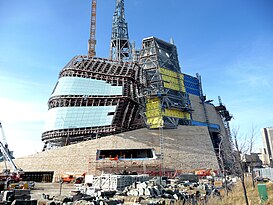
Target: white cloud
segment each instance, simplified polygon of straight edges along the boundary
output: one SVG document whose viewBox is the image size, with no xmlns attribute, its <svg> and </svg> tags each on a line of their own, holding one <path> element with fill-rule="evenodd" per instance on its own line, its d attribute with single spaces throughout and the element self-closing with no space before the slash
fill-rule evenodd
<svg viewBox="0 0 273 205">
<path fill-rule="evenodd" d="M 43 91 L 46 86 L 34 80 L 30 80 L 22 78 L 17 78 L 13 76 L 6 76 L 2 75 L 0 78 L 0 85 L 3 89 L 0 96 L 0 120 L 2 123 L 6 139 L 9 145 L 10 150 L 14 151 L 15 157 L 19 157 L 24 156 L 35 153 L 42 150 L 42 145 L 41 138 L 42 130 L 47 109 L 47 104 L 46 104 L 48 97 Z"/>
<path fill-rule="evenodd" d="M 0 111 L 1 119 L 6 121 L 8 123 L 32 122 L 39 121 L 43 121 L 45 117 L 45 111 L 47 110 L 41 109 L 40 105 L 35 104 L 35 102 L 17 101 L 12 100 L 3 98 L 1 98 L 0 105 Z"/>
<path fill-rule="evenodd" d="M 38 122 L 34 122 L 30 123 L 17 123 L 9 124 L 7 123 L 3 124 L 3 126 L 6 138 L 9 145 L 10 150 L 14 151 L 14 155 L 16 158 L 33 154 L 37 152 L 41 152 L 43 144 L 41 140 L 41 132 L 43 124 L 43 122 L 37 123 Z"/>
<path fill-rule="evenodd" d="M 271 63 L 265 63 L 261 64 L 258 62 L 248 62 L 244 60 L 244 61 L 236 63 L 227 67 L 226 68 L 226 72 L 227 78 L 232 80 L 232 84 L 233 83 L 238 86 L 245 86 L 249 88 L 263 88 L 268 89 L 273 86 L 271 78 L 271 74 L 270 72 L 273 67 L 273 62 Z"/>
<path fill-rule="evenodd" d="M 4 99 L 2 98 L 0 102 L 0 119 L 2 123 L 5 135 L 11 151 L 13 149 L 15 157 L 25 156 L 31 154 L 35 153 L 42 150 L 41 148 L 42 144 L 41 139 L 42 130 L 44 122 L 46 111 L 34 102 L 15 101 L 8 99 Z"/>
</svg>

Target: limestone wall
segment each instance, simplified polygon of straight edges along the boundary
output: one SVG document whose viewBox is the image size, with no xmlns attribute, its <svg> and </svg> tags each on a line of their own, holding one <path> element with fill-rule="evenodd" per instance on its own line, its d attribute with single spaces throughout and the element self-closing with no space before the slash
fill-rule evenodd
<svg viewBox="0 0 273 205">
<path fill-rule="evenodd" d="M 201 105 L 201 101 L 199 97 L 199 96 L 194 95 L 190 94 L 189 95 L 189 96 L 192 108 L 194 110 L 192 114 L 192 119 L 195 121 L 202 122 L 206 122 L 205 114 L 204 111 L 202 103 Z"/>
<path fill-rule="evenodd" d="M 160 151 L 160 142 L 158 132 L 158 130 L 149 130 L 144 128 L 141 129 L 106 137 L 101 138 L 94 140 L 87 141 L 72 145 L 31 155 L 26 157 L 15 159 L 15 163 L 21 168 L 26 171 L 54 171 L 56 177 L 66 172 L 82 173 L 85 172 L 93 172 L 95 168 L 96 156 L 97 149 L 129 148 L 133 149 L 140 148 L 154 148 L 159 155 Z M 182 170 L 188 170 L 204 168 L 209 168 L 218 169 L 217 161 L 210 138 L 207 127 L 189 126 L 179 126 L 178 129 L 170 129 L 164 130 L 164 150 L 165 154 L 164 159 L 164 164 L 166 168 Z M 153 163 L 151 159 L 146 163 Z M 3 163 L 1 165 L 3 168 Z"/>
<path fill-rule="evenodd" d="M 192 114 L 192 118 L 194 121 L 203 122 L 205 123 L 206 121 L 204 109 L 200 99 L 199 96 L 193 95 L 190 94 L 189 96 L 193 110 L 194 110 Z M 209 123 L 213 124 L 217 124 L 220 126 L 221 132 L 222 135 L 226 136 L 226 133 L 223 122 L 220 116 L 217 112 L 214 105 L 206 103 L 205 105 L 209 121 Z"/>
</svg>

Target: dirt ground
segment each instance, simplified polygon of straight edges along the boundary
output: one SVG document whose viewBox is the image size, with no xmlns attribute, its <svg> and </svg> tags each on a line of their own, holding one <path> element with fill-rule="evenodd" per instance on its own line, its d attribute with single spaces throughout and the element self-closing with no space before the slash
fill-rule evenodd
<svg viewBox="0 0 273 205">
<path fill-rule="evenodd" d="M 61 192 L 62 197 L 63 196 L 69 196 L 70 192 L 75 189 L 73 184 L 69 184 L 65 183 L 61 185 L 61 190 L 60 188 L 60 184 L 58 183 L 37 183 L 36 181 L 35 186 L 36 187 L 32 190 L 31 191 L 31 199 L 41 199 L 43 198 L 43 194 L 48 195 L 51 197 L 54 196 L 59 196 Z"/>
</svg>

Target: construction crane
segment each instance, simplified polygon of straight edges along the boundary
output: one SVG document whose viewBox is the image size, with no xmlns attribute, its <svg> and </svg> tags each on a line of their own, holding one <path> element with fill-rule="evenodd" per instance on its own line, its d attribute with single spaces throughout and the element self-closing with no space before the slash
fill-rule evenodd
<svg viewBox="0 0 273 205">
<path fill-rule="evenodd" d="M 2 134 L 2 140 L 5 146 L 7 146 L 7 141 L 2 127 L 2 123 L 0 121 L 0 127 Z"/>
<path fill-rule="evenodd" d="M 1 152 L 3 155 L 6 161 L 8 161 L 11 166 L 13 170 L 13 172 L 18 172 L 19 170 L 13 161 L 10 155 L 9 154 L 8 148 L 3 145 L 1 141 L 0 144 L 0 148 Z"/>
<path fill-rule="evenodd" d="M 7 161 L 10 165 L 12 169 L 13 174 L 14 173 L 18 173 L 23 171 L 22 170 L 17 168 L 16 164 L 14 163 L 12 159 L 14 158 L 10 155 L 10 151 L 9 151 L 7 142 L 5 136 L 2 125 L 1 121 L 0 123 L 0 127 L 2 135 L 2 140 L 0 140 L 0 150 L 3 156 L 5 161 Z"/>
<path fill-rule="evenodd" d="M 90 32 L 90 38 L 88 42 L 88 57 L 94 57 L 96 54 L 95 49 L 96 41 L 95 37 L 96 29 L 96 6 L 97 2 L 96 0 L 92 0 L 91 15 Z"/>
</svg>

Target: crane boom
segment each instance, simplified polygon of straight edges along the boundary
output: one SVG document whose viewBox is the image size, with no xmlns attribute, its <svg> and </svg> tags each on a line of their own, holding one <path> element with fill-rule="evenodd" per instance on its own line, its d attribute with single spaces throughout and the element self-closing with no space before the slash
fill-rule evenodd
<svg viewBox="0 0 273 205">
<path fill-rule="evenodd" d="M 7 161 L 9 162 L 14 172 L 18 171 L 18 168 L 17 167 L 10 156 L 7 149 L 2 143 L 1 141 L 0 143 L 0 148 L 1 152 L 6 160 Z"/>
<path fill-rule="evenodd" d="M 95 49 L 96 41 L 95 37 L 96 29 L 96 6 L 97 2 L 96 0 L 92 0 L 91 16 L 90 33 L 90 38 L 88 42 L 88 57 L 94 57 L 96 54 Z"/>
<path fill-rule="evenodd" d="M 4 158 L 4 160 L 8 161 L 11 166 L 13 170 L 13 172 L 17 172 L 21 169 L 18 169 L 16 165 L 13 161 L 9 151 L 8 146 L 4 133 L 1 121 L 0 123 L 0 127 L 2 134 L 2 136 L 3 140 L 0 139 L 0 150 Z"/>
<path fill-rule="evenodd" d="M 2 138 L 4 145 L 7 145 L 7 142 L 4 132 L 1 121 L 0 123 L 0 127 L 2 134 Z"/>
</svg>

